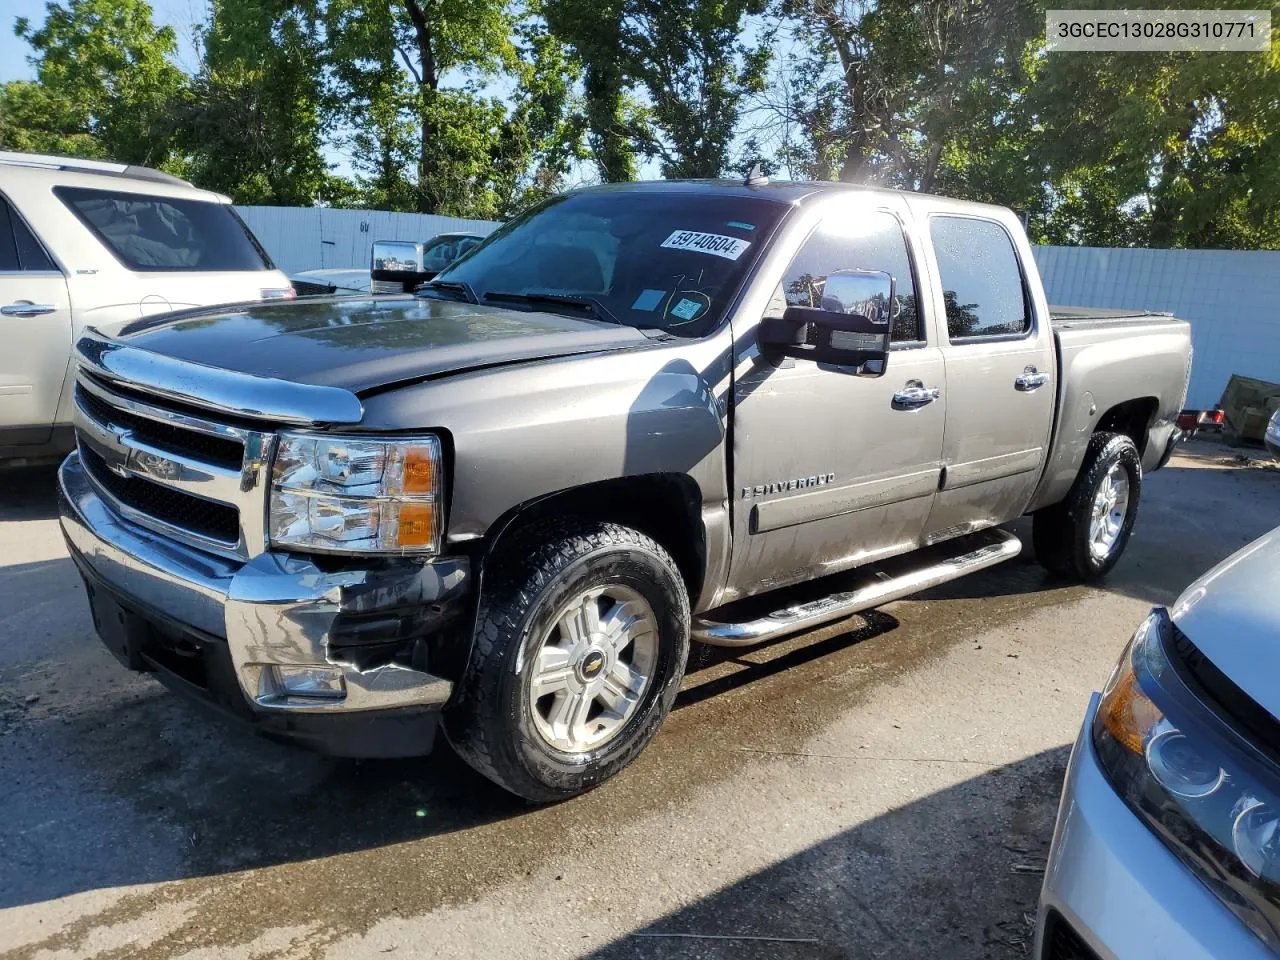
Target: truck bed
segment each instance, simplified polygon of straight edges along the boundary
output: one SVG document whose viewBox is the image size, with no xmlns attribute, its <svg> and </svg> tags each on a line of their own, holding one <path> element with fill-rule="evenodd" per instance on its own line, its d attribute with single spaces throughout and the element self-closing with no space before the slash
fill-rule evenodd
<svg viewBox="0 0 1280 960">
<path fill-rule="evenodd" d="M 1173 314 L 1167 312 L 1072 306 L 1050 305 L 1049 310 L 1053 329 L 1084 329 L 1097 328 L 1120 324 L 1162 323 L 1173 319 Z"/>
<path fill-rule="evenodd" d="M 1053 446 L 1031 510 L 1059 502 L 1072 484 L 1085 455 L 1090 437 L 1099 423 L 1109 422 L 1111 412 L 1119 405 L 1136 400 L 1147 431 L 1135 430 L 1135 439 L 1143 453 L 1143 469 L 1154 470 L 1162 460 L 1189 378 L 1190 326 L 1170 313 L 1135 310 L 1050 306 L 1050 315 L 1058 358 L 1058 391 Z M 1136 384 L 1143 386 L 1135 395 Z"/>
</svg>

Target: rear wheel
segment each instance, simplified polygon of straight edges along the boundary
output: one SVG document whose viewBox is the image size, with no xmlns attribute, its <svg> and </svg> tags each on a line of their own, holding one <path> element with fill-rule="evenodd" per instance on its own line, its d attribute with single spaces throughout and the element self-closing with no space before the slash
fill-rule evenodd
<svg viewBox="0 0 1280 960">
<path fill-rule="evenodd" d="M 1117 563 L 1132 533 L 1142 485 L 1141 457 L 1131 438 L 1123 434 L 1097 433 L 1091 439 L 1081 471 L 1069 493 L 1061 503 L 1037 512 L 1033 519 L 1033 541 L 1038 561 L 1053 573 L 1089 581 L 1104 577 Z"/>
<path fill-rule="evenodd" d="M 651 739 L 669 710 L 683 678 L 689 647 L 689 604 L 684 584 L 669 554 L 652 539 L 632 529 L 609 523 L 559 521 L 531 528 L 503 549 L 486 572 L 471 655 L 456 704 L 445 713 L 445 729 L 456 750 L 472 767 L 513 793 L 540 802 L 564 799 L 594 787 L 626 766 Z"/>
</svg>

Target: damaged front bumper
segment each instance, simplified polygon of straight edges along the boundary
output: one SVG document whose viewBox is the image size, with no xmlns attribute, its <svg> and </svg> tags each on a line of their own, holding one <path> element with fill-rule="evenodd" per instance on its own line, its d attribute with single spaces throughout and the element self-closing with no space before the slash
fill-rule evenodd
<svg viewBox="0 0 1280 960">
<path fill-rule="evenodd" d="M 59 469 L 60 523 L 71 554 L 85 581 L 97 630 L 107 647 L 130 668 L 155 672 L 167 685 L 254 724 L 262 733 L 299 742 L 324 752 L 348 756 L 411 756 L 430 752 L 441 709 L 452 694 L 452 684 L 428 669 L 442 646 L 465 621 L 471 574 L 467 558 L 443 558 L 432 561 L 390 559 L 365 569 L 323 570 L 308 558 L 269 551 L 243 563 L 209 555 L 126 522 L 97 495 L 74 453 Z M 287 678 L 305 670 L 330 678 L 322 687 L 300 695 Z"/>
</svg>

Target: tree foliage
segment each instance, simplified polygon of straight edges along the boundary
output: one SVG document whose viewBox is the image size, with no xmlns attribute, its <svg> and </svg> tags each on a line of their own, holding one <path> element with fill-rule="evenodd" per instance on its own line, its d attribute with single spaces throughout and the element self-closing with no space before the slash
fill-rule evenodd
<svg viewBox="0 0 1280 960">
<path fill-rule="evenodd" d="M 67 6 L 48 2 L 46 22 L 36 29 L 27 18 L 16 18 L 14 33 L 29 43 L 36 81 L 6 83 L 0 92 L 0 141 L 8 148 L 114 159 L 118 161 L 156 165 L 166 162 L 175 126 L 170 106 L 186 80 L 171 60 L 176 50 L 176 37 L 171 27 L 155 27 L 150 6 L 145 0 L 68 0 Z"/>
</svg>

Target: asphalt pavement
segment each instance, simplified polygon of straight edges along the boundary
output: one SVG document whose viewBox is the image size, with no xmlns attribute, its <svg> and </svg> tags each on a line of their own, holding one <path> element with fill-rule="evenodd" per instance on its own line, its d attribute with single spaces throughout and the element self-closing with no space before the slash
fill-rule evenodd
<svg viewBox="0 0 1280 960">
<path fill-rule="evenodd" d="M 119 666 L 93 635 L 84 593 L 58 534 L 51 470 L 0 475 L 0 958 L 490 958 L 1021 958 L 1029 955 L 1034 910 L 1065 765 L 1091 690 L 1101 687 L 1129 634 L 1153 603 L 1169 603 L 1197 574 L 1280 522 L 1280 468 L 1222 446 L 1195 442 L 1147 480 L 1135 537 L 1115 573 L 1099 588 L 1048 579 L 1033 560 L 1026 521 L 1012 527 L 1029 545 L 1014 562 L 798 638 L 745 652 L 721 651 L 698 662 L 658 738 L 629 770 L 585 797 L 552 807 L 532 808 L 500 792 L 443 749 L 422 761 L 354 762 L 324 758 L 251 737 Z"/>
</svg>

